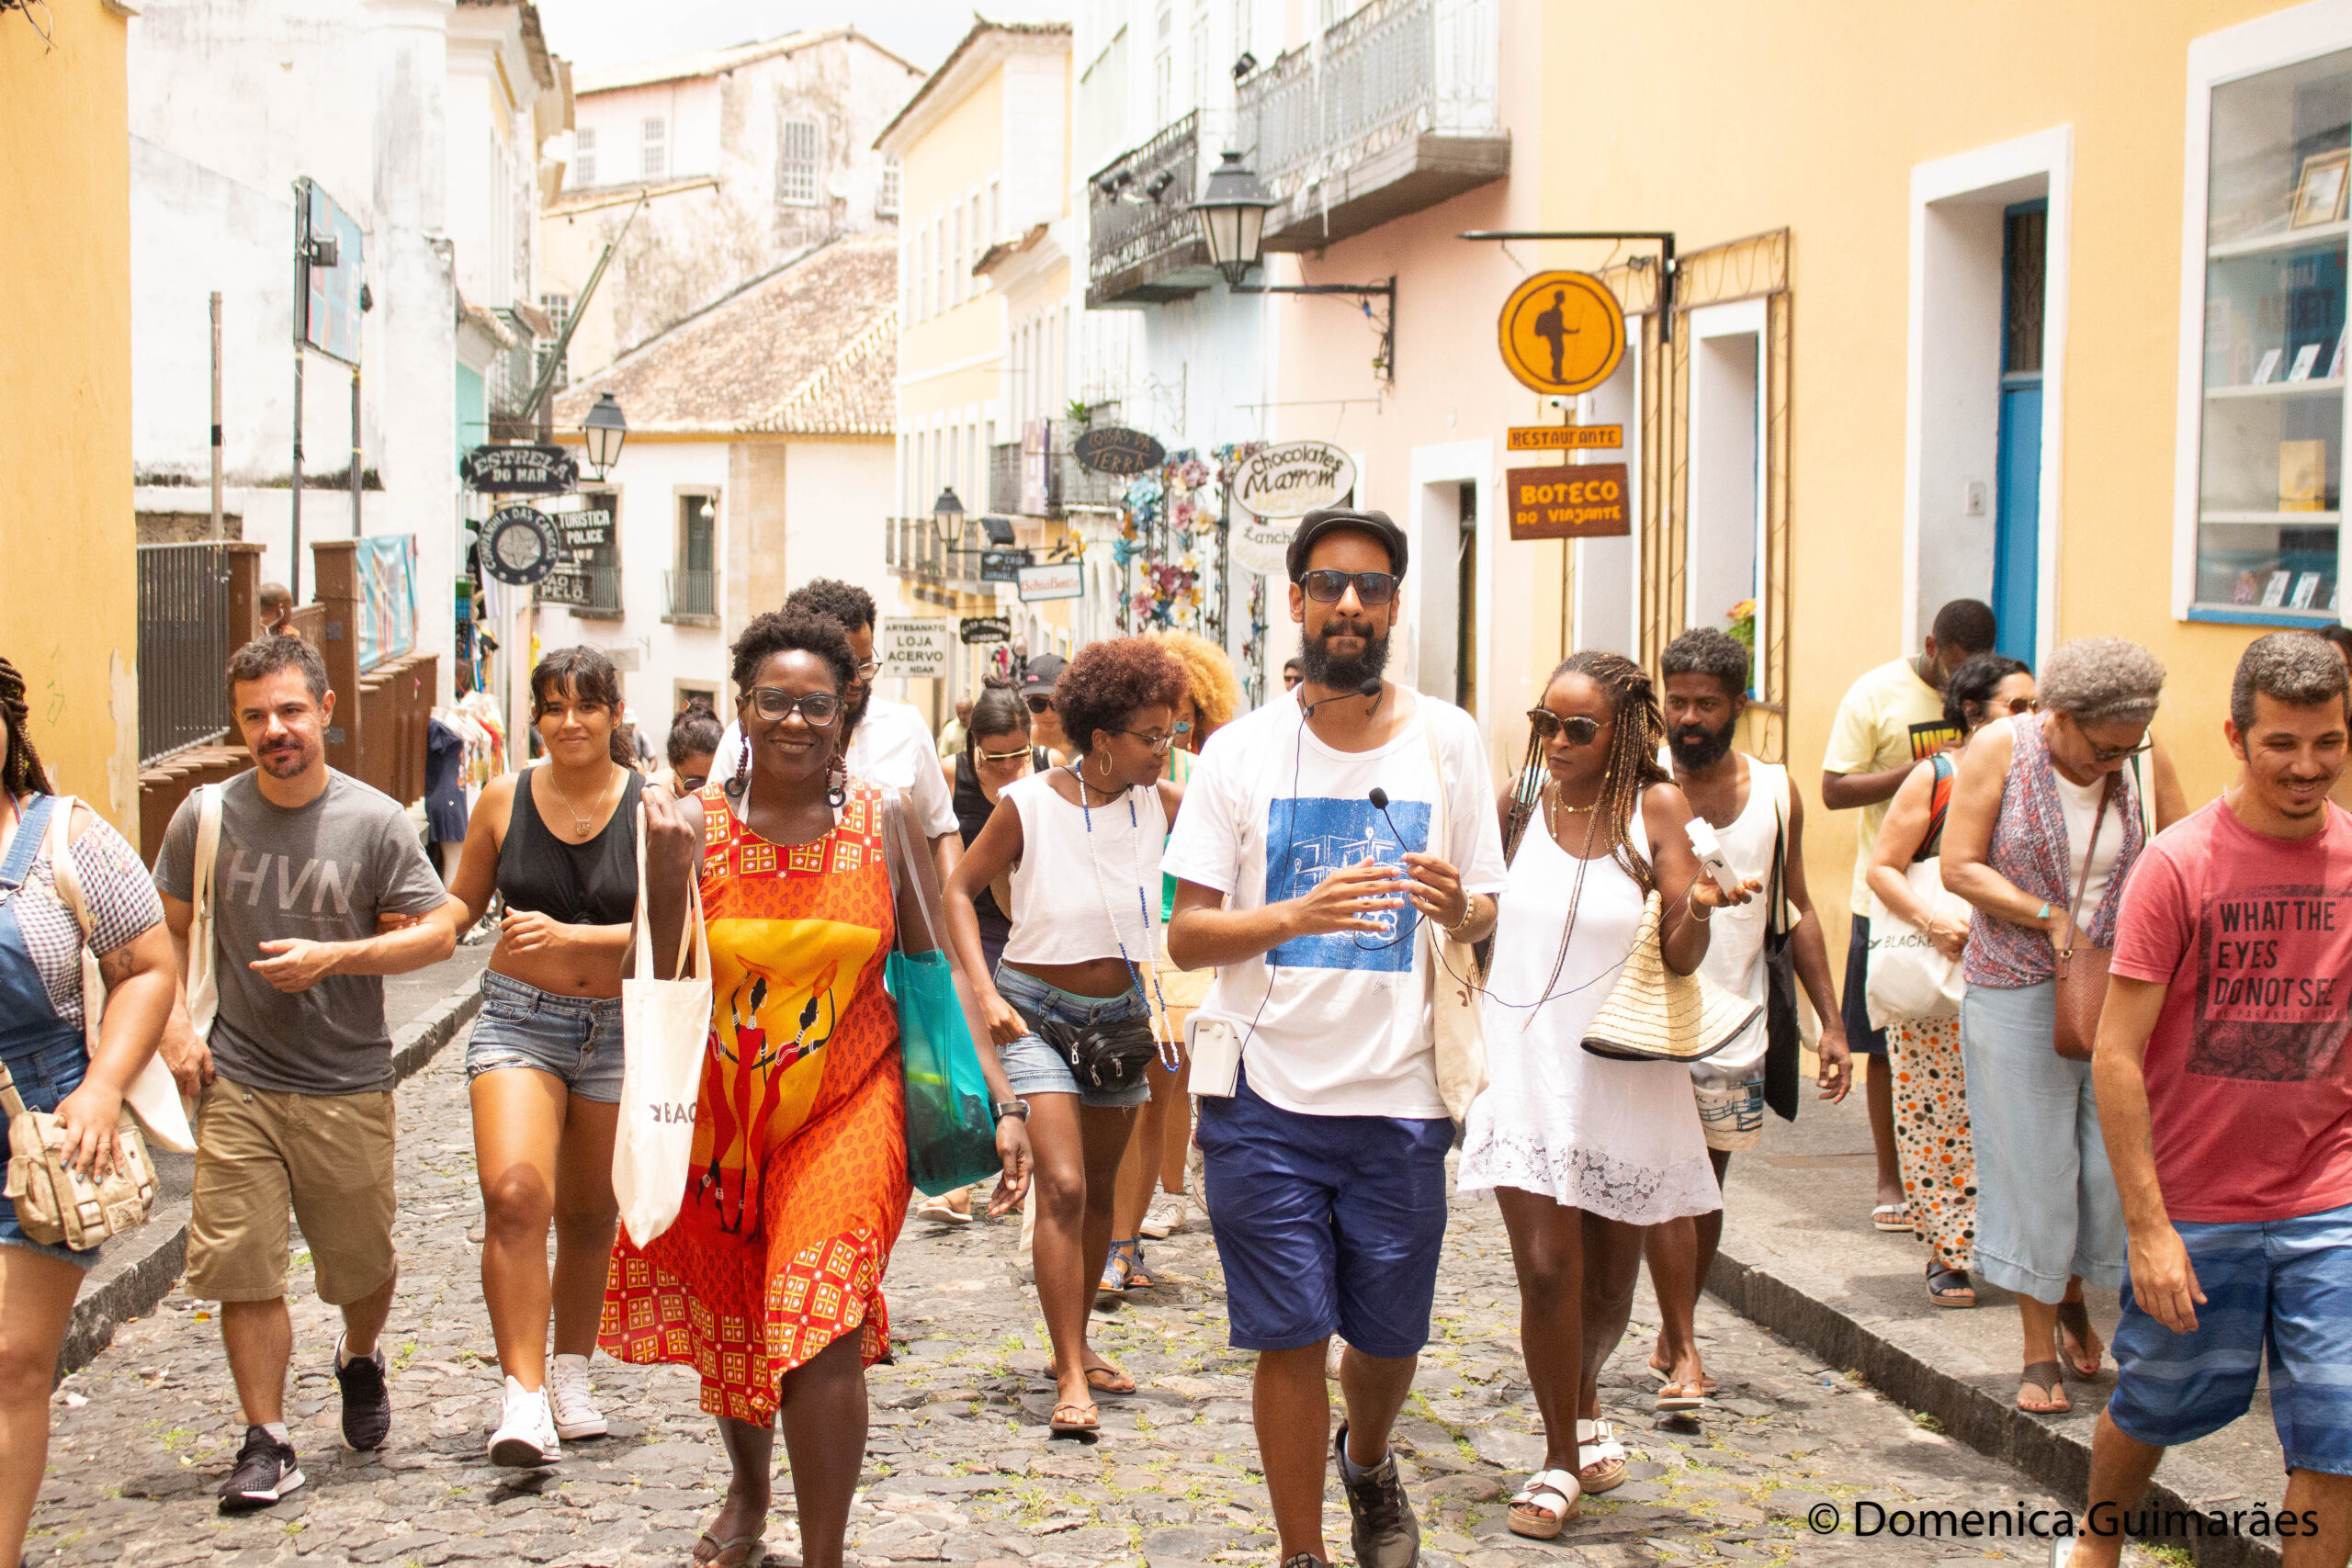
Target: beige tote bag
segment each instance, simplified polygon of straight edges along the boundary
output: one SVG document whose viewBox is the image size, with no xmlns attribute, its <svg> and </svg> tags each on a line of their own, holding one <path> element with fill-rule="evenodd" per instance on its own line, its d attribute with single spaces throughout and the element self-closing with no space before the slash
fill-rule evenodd
<svg viewBox="0 0 2352 1568">
<path fill-rule="evenodd" d="M 1488 1077 L 1480 1004 L 1477 958 L 1472 947 L 1449 936 L 1435 920 L 1424 916 L 1420 922 L 1429 936 L 1432 968 L 1431 1010 L 1436 1077 L 1441 1098 L 1454 1122 L 1464 1122 L 1472 1101 L 1487 1086 Z M 1429 853 L 1451 856 L 1450 803 L 1442 761 L 1433 728 L 1424 716 L 1423 728 L 1436 785 Z"/>
<path fill-rule="evenodd" d="M 645 869 L 646 819 L 640 804 L 636 822 L 638 886 L 634 945 L 622 982 L 624 1074 L 612 1175 L 621 1222 L 633 1244 L 642 1249 L 672 1226 L 682 1204 L 691 1160 L 699 1089 L 712 1021 L 710 963 L 698 875 L 690 886 L 687 930 L 682 932 L 675 979 L 653 979 Z"/>
</svg>

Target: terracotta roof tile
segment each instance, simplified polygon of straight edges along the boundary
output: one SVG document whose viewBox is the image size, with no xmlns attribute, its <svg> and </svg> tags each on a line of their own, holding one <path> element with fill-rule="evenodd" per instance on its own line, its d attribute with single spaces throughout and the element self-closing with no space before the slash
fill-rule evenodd
<svg viewBox="0 0 2352 1568">
<path fill-rule="evenodd" d="M 897 364 L 896 240 L 889 236 L 860 236 L 834 241 L 742 288 L 631 351 L 603 372 L 574 382 L 558 400 L 556 423 L 575 426 L 602 392 L 610 390 L 622 406 L 632 432 L 745 434 L 888 434 L 893 431 Z"/>
</svg>

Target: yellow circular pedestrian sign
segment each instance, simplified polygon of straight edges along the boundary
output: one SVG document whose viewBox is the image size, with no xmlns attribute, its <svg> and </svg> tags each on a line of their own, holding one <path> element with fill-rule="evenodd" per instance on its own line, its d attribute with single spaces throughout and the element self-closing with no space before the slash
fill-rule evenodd
<svg viewBox="0 0 2352 1568">
<path fill-rule="evenodd" d="M 1507 367 L 1524 385 L 1543 394 L 1575 395 L 1600 386 L 1612 375 L 1623 359 L 1626 339 L 1625 315 L 1613 292 L 1596 276 L 1570 271 L 1549 271 L 1527 277 L 1508 298 L 1498 319 L 1498 346 Z"/>
</svg>

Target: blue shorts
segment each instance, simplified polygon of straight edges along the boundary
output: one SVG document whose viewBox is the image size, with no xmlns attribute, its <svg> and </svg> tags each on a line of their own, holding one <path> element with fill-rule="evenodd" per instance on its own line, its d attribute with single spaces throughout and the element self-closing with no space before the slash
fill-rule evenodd
<svg viewBox="0 0 2352 1568">
<path fill-rule="evenodd" d="M 621 999 L 567 996 L 544 990 L 488 970 L 482 975 L 482 1005 L 467 1043 L 466 1064 L 469 1079 L 493 1069 L 525 1068 L 549 1074 L 563 1082 L 571 1095 L 598 1103 L 618 1104 L 625 1067 Z"/>
<path fill-rule="evenodd" d="M 999 1057 L 1012 1091 L 1017 1099 L 1041 1093 L 1075 1093 L 1084 1107 L 1125 1109 L 1142 1105 L 1150 1096 L 1148 1073 L 1127 1089 L 1107 1090 L 1080 1086 L 1067 1059 L 1033 1032 L 999 1048 Z M 1112 1022 L 1148 1015 L 1148 1005 L 1141 992 L 1132 988 L 1114 998 L 1086 998 L 1060 989 L 1010 965 L 999 964 L 993 977 L 999 995 L 1026 1019 L 1048 1018 L 1080 1028 L 1091 1022 Z"/>
<path fill-rule="evenodd" d="M 2177 1223 L 2206 1303 L 2197 1308 L 2198 1329 L 2177 1336 L 2137 1306 L 2128 1281 L 2121 1291 L 2122 1315 L 2112 1342 L 2119 1379 L 2108 1413 L 2125 1435 L 2152 1447 L 2173 1447 L 2197 1440 L 2230 1424 L 2249 1409 L 2267 1349 L 2273 1418 L 2289 1469 L 2352 1475 L 2352 1388 L 2343 1371 L 2352 1360 L 2352 1206 L 2274 1223 Z"/>
<path fill-rule="evenodd" d="M 1445 1160 L 1455 1132 L 1452 1121 L 1301 1114 L 1272 1106 L 1251 1091 L 1244 1079 L 1232 1097 L 1200 1096 L 1196 1141 L 1203 1153 L 1207 1206 L 1226 1280 L 1230 1346 L 1244 1350 L 1285 1350 L 1314 1344 L 1337 1330 L 1351 1347 L 1377 1358 L 1415 1356 L 1427 1341 L 1448 1208 Z"/>
<path fill-rule="evenodd" d="M 54 1043 L 6 1057 L 6 1066 L 28 1111 L 51 1112 L 84 1082 L 88 1062 L 85 1045 L 78 1027 Z M 88 1269 L 100 1260 L 100 1247 L 79 1251 L 60 1245 L 38 1242 L 26 1235 L 18 1224 L 14 1203 L 0 1196 L 0 1245 L 34 1251 Z M 8 1146 L 7 1118 L 0 1115 L 0 1158 L 5 1158 Z"/>
</svg>

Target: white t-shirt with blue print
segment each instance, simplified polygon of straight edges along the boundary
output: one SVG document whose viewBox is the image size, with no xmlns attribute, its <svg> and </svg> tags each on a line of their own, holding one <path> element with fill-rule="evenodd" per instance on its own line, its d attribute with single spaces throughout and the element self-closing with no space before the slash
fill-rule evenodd
<svg viewBox="0 0 2352 1568">
<path fill-rule="evenodd" d="M 1449 703 L 1391 690 L 1418 705 L 1418 716 L 1394 741 L 1364 753 L 1335 751 L 1308 731 L 1295 700 L 1267 704 L 1218 730 L 1199 756 L 1161 864 L 1167 874 L 1225 893 L 1231 908 L 1251 908 L 1305 895 L 1331 872 L 1371 856 L 1397 864 L 1404 850 L 1441 854 L 1460 871 L 1468 892 L 1499 895 L 1507 882 L 1490 772 L 1475 720 Z M 1447 1115 L 1436 1085 L 1430 1014 L 1431 966 L 1418 912 L 1408 905 L 1386 914 L 1385 933 L 1346 932 L 1293 939 L 1259 959 L 1221 968 L 1199 1015 L 1230 1022 L 1243 1036 L 1243 1073 L 1252 1091 L 1277 1107 L 1305 1114 L 1436 1118 Z M 1444 770 L 1452 843 L 1430 849 L 1437 786 L 1424 726 L 1434 733 Z M 1368 797 L 1376 786 L 1389 797 L 1385 814 Z"/>
</svg>

